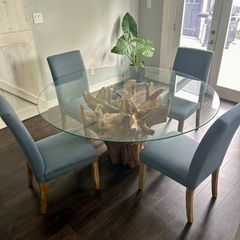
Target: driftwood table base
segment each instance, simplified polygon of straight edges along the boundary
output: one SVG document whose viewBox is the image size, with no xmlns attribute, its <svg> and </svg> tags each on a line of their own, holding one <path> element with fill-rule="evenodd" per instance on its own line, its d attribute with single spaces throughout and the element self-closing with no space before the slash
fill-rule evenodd
<svg viewBox="0 0 240 240">
<path fill-rule="evenodd" d="M 124 85 L 123 93 L 121 97 L 117 99 L 113 99 L 112 96 L 114 89 L 110 87 L 105 87 L 101 88 L 95 97 L 89 92 L 83 91 L 84 100 L 92 111 L 87 111 L 81 103 L 80 110 L 81 121 L 84 127 L 90 129 L 98 135 L 99 140 L 104 139 L 109 140 L 113 142 L 105 142 L 108 149 L 108 153 L 111 157 L 111 163 L 116 164 L 122 160 L 123 164 L 127 164 L 132 168 L 137 167 L 140 163 L 139 156 L 143 143 L 137 141 L 145 141 L 149 135 L 154 135 L 155 131 L 151 127 L 156 124 L 166 122 L 169 111 L 171 101 L 169 98 L 167 104 L 161 104 L 161 95 L 165 90 L 163 87 L 153 92 L 154 82 L 146 83 L 146 99 L 140 104 L 136 104 L 136 99 L 137 95 L 136 90 L 136 80 L 129 79 Z M 127 142 L 114 142 L 115 140 L 118 141 L 122 140 Z"/>
<path fill-rule="evenodd" d="M 111 158 L 111 162 L 114 164 L 116 164 L 122 161 L 122 163 L 126 165 L 127 164 L 131 168 L 137 167 L 140 163 L 139 156 L 140 151 L 142 150 L 143 144 L 142 142 L 133 143 L 129 142 L 105 142 L 105 143 L 107 147 L 107 151 Z"/>
</svg>

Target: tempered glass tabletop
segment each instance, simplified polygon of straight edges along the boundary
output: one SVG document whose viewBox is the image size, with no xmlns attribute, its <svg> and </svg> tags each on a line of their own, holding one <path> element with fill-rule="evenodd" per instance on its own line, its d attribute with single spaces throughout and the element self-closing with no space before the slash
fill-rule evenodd
<svg viewBox="0 0 240 240">
<path fill-rule="evenodd" d="M 199 80 L 191 76 L 178 72 L 165 69 L 146 67 L 109 67 L 73 73 L 60 78 L 55 81 L 43 90 L 38 99 L 38 110 L 43 119 L 53 126 L 58 129 L 80 137 L 104 141 L 119 142 L 142 142 L 159 140 L 190 132 L 206 124 L 215 116 L 218 111 L 220 105 L 220 101 L 218 95 L 210 86 Z M 179 121 L 184 123 L 183 129 L 182 133 L 177 132 Z M 167 133 L 176 131 L 169 135 Z M 195 122 L 198 121 L 198 127 Z"/>
</svg>

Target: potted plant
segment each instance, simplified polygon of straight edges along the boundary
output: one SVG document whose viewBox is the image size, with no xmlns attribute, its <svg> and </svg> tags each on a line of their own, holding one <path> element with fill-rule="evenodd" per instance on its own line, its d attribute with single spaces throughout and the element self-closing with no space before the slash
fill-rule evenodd
<svg viewBox="0 0 240 240">
<path fill-rule="evenodd" d="M 122 21 L 122 29 L 124 34 L 118 39 L 116 46 L 112 48 L 111 52 L 117 54 L 121 55 L 125 55 L 130 59 L 132 68 L 130 68 L 130 72 L 131 78 L 132 78 L 136 79 L 138 83 L 142 83 L 145 82 L 145 68 L 144 70 L 145 63 L 139 58 L 139 54 L 141 54 L 146 57 L 152 57 L 154 54 L 155 49 L 154 47 L 154 43 L 148 39 L 142 39 L 138 38 L 138 34 L 137 25 L 135 21 L 132 16 L 128 13 L 126 13 Z"/>
</svg>

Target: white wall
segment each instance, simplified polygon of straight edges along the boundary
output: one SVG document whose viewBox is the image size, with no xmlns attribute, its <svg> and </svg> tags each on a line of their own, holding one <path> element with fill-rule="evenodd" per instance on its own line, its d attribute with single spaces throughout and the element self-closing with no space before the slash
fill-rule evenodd
<svg viewBox="0 0 240 240">
<path fill-rule="evenodd" d="M 113 54 L 109 51 L 115 45 L 118 38 L 122 32 L 120 25 L 121 20 L 125 13 L 129 12 L 138 23 L 139 5 L 139 0 L 67 0 L 26 0 L 27 7 L 33 33 L 44 87 L 51 83 L 52 79 L 46 59 L 49 56 L 73 50 L 80 50 L 83 57 L 86 69 L 130 64 L 126 57 Z M 44 24 L 34 24 L 32 20 L 32 13 L 42 12 Z"/>
<path fill-rule="evenodd" d="M 152 0 L 151 3 L 151 8 L 147 8 L 147 0 L 139 0 L 139 36 L 142 38 L 147 38 L 151 40 L 155 45 L 155 53 L 153 57 L 151 58 L 146 58 L 142 57 L 146 64 L 146 66 L 157 67 L 159 67 L 160 53 L 161 34 L 162 24 L 163 4 L 163 0 Z"/>
</svg>

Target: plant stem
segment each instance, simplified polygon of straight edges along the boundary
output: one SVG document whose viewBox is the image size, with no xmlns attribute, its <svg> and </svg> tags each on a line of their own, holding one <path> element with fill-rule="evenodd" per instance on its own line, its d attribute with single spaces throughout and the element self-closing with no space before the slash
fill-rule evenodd
<svg viewBox="0 0 240 240">
<path fill-rule="evenodd" d="M 136 65 L 135 52 L 135 50 L 134 48 L 133 59 L 133 63 L 136 67 Z"/>
<path fill-rule="evenodd" d="M 126 55 L 130 60 L 134 65 L 134 63 L 133 59 L 131 59 L 126 53 Z"/>
</svg>

